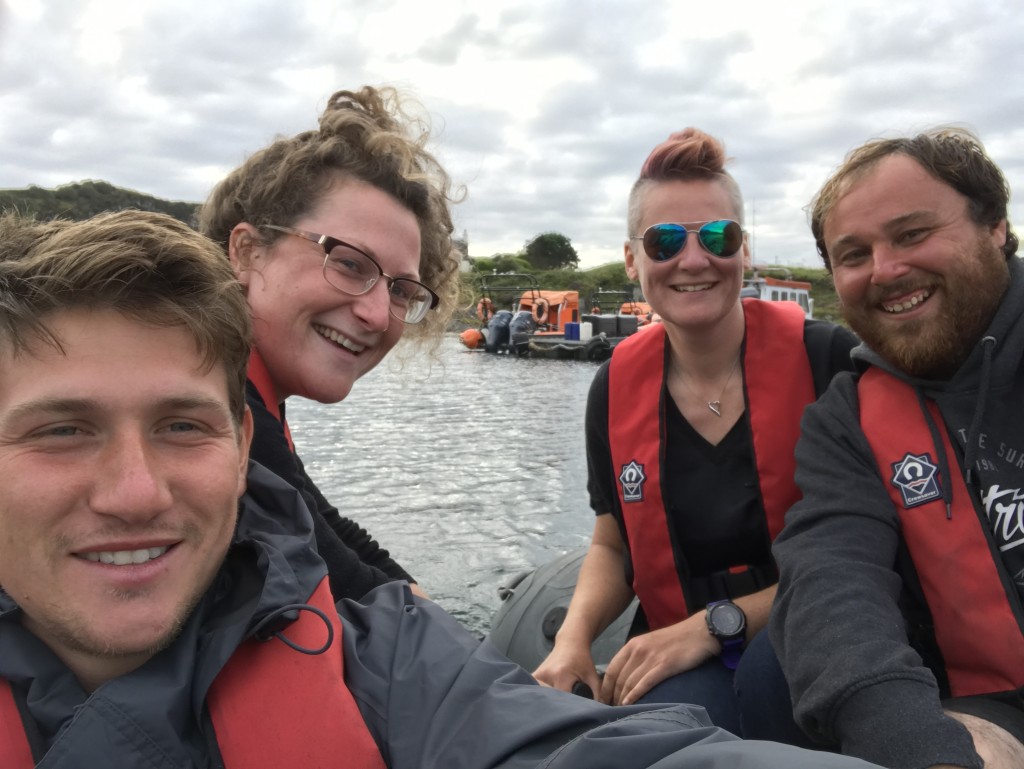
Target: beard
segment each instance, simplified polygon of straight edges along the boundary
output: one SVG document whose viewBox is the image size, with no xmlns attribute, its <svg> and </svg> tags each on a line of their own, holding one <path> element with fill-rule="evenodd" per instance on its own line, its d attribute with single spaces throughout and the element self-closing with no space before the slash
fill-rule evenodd
<svg viewBox="0 0 1024 769">
<path fill-rule="evenodd" d="M 1009 271 L 1005 256 L 986 236 L 980 236 L 974 244 L 964 246 L 951 268 L 943 275 L 931 275 L 925 283 L 918 279 L 907 279 L 891 283 L 883 289 L 873 287 L 857 306 L 842 305 L 842 313 L 853 331 L 882 358 L 914 378 L 938 380 L 950 378 L 957 371 L 977 345 L 992 319 L 1009 283 Z M 938 317 L 902 321 L 886 317 L 879 304 L 887 298 L 907 294 L 924 288 L 945 298 L 945 305 Z"/>
</svg>

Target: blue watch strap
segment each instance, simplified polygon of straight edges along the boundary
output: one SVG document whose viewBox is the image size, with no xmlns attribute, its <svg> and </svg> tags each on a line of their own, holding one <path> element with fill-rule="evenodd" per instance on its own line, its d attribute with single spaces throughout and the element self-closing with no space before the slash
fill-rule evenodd
<svg viewBox="0 0 1024 769">
<path fill-rule="evenodd" d="M 736 669 L 740 661 L 743 652 L 744 638 L 740 637 L 721 642 L 722 648 L 720 659 L 723 665 L 732 670 Z"/>
</svg>

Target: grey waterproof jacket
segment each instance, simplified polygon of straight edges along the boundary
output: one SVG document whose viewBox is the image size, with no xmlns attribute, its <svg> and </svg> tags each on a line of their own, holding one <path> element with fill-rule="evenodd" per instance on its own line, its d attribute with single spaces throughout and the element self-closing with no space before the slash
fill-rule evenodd
<svg viewBox="0 0 1024 769">
<path fill-rule="evenodd" d="M 541 686 L 487 643 L 480 643 L 435 604 L 414 598 L 406 583 L 387 583 L 358 603 L 346 600 L 337 604 L 343 627 L 344 681 L 390 769 L 578 768 L 656 769 L 852 769 L 870 766 L 859 761 L 767 743 L 744 742 L 711 725 L 702 709 L 688 706 L 610 707 Z M 210 683 L 259 620 L 278 615 L 284 605 L 305 602 L 327 571 L 311 547 L 313 523 L 298 493 L 257 464 L 252 466 L 234 543 L 217 578 L 175 642 L 136 671 L 110 681 L 88 695 L 55 656 L 19 623 L 20 608 L 0 592 L 0 674 L 15 690 L 27 736 L 40 767 L 47 769 L 176 769 L 221 767 L 222 762 L 204 702 Z M 322 719 L 324 732 L 338 728 L 333 714 L 312 707 L 309 717 Z M 268 701 L 264 707 L 268 721 L 285 717 Z M 339 755 L 336 767 L 346 767 L 345 756 Z"/>
</svg>

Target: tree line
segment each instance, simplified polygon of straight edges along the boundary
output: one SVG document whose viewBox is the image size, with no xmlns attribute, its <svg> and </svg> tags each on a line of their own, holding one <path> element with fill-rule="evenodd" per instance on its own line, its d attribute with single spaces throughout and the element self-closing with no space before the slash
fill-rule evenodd
<svg viewBox="0 0 1024 769">
<path fill-rule="evenodd" d="M 500 286 L 517 285 L 515 280 L 502 277 L 511 274 L 525 275 L 535 281 L 539 288 L 547 290 L 578 290 L 582 302 L 596 302 L 594 298 L 602 291 L 620 292 L 632 297 L 634 290 L 626 275 L 624 263 L 620 261 L 585 270 L 579 270 L 579 256 L 568 237 L 558 232 L 544 232 L 525 242 L 521 250 L 514 253 L 501 253 L 488 257 L 479 257 L 472 260 L 473 270 L 467 276 L 465 288 L 468 303 L 471 308 L 487 289 L 500 291 Z"/>
<path fill-rule="evenodd" d="M 634 285 L 627 278 L 623 261 L 618 261 L 585 270 L 579 270 L 579 255 L 568 237 L 558 232 L 544 232 L 526 241 L 520 251 L 473 259 L 473 270 L 465 276 L 465 306 L 473 308 L 487 282 L 495 282 L 495 276 L 504 273 L 528 274 L 542 289 L 578 291 L 583 302 L 587 302 L 600 292 L 634 293 Z M 194 227 L 199 203 L 180 201 L 170 201 L 137 191 L 121 188 L 104 181 L 86 180 L 48 189 L 32 185 L 24 189 L 0 189 L 0 211 L 14 210 L 39 219 L 63 218 L 81 220 L 106 211 L 133 209 L 164 213 Z M 830 278 L 824 270 L 792 268 L 794 279 L 811 281 L 817 317 L 832 318 L 838 317 Z"/>
<path fill-rule="evenodd" d="M 43 220 L 58 218 L 80 220 L 108 211 L 134 209 L 167 214 L 191 226 L 195 224 L 195 215 L 199 204 L 179 201 L 170 201 L 139 192 L 117 187 L 107 182 L 89 180 L 62 185 L 54 189 L 46 189 L 34 185 L 23 189 L 0 189 L 0 211 L 14 210 L 21 214 Z"/>
</svg>

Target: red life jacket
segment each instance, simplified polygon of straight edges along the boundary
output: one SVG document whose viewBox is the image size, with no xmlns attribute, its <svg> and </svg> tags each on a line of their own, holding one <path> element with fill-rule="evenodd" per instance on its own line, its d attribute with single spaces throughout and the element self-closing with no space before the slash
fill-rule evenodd
<svg viewBox="0 0 1024 769">
<path fill-rule="evenodd" d="M 858 386 L 862 429 L 877 459 L 887 491 L 899 515 L 903 539 L 912 560 L 934 623 L 936 641 L 941 651 L 953 697 L 1010 691 L 1024 686 L 1024 618 L 1016 617 L 1006 591 L 1014 587 L 999 574 L 999 555 L 991 538 L 984 513 L 976 508 L 961 473 L 953 470 L 949 479 L 940 478 L 935 446 L 913 387 L 874 366 L 861 377 Z M 949 482 L 952 493 L 952 516 L 948 518 L 940 484 Z M 956 456 L 946 430 L 939 429 L 947 458 Z M 944 423 L 935 402 L 926 404 L 938 426 Z"/>
<path fill-rule="evenodd" d="M 651 629 L 668 626 L 686 618 L 696 607 L 687 606 L 670 534 L 670 523 L 663 497 L 664 451 L 665 376 L 666 332 L 659 324 L 621 341 L 614 350 L 609 372 L 609 435 L 613 465 L 619 472 L 617 488 L 633 566 L 633 585 Z M 745 346 L 743 365 L 746 401 L 760 492 L 770 538 L 774 540 L 782 528 L 786 511 L 801 497 L 794 480 L 795 462 L 793 454 L 799 434 L 799 422 L 805 407 L 816 399 L 814 385 L 803 337 L 805 314 L 796 303 L 744 300 Z"/>
<path fill-rule="evenodd" d="M 4 769 L 32 769 L 35 765 L 29 744 L 24 731 L 20 714 L 11 688 L 7 679 L 0 679 L 0 756 L 4 757 L 3 762 Z"/>
<path fill-rule="evenodd" d="M 322 654 L 310 655 L 295 651 L 275 636 L 267 641 L 248 640 L 241 645 L 212 684 L 207 700 L 221 756 L 227 769 L 277 769 L 294 766 L 306 769 L 386 769 L 379 751 L 343 679 L 342 628 L 325 578 L 307 603 L 322 610 L 333 626 L 334 638 L 331 648 Z M 0 753 L 3 769 L 30 769 L 35 766 L 9 682 L 0 679 Z M 282 631 L 290 640 L 305 648 L 321 648 L 326 640 L 326 628 L 321 618 L 309 611 L 300 611 L 297 620 Z"/>
<path fill-rule="evenodd" d="M 281 424 L 290 450 L 294 453 L 295 449 L 287 422 L 282 418 L 279 404 L 272 383 L 270 373 L 257 350 L 253 349 L 250 356 L 247 371 L 247 378 L 255 387 L 270 414 L 276 418 Z"/>
</svg>

